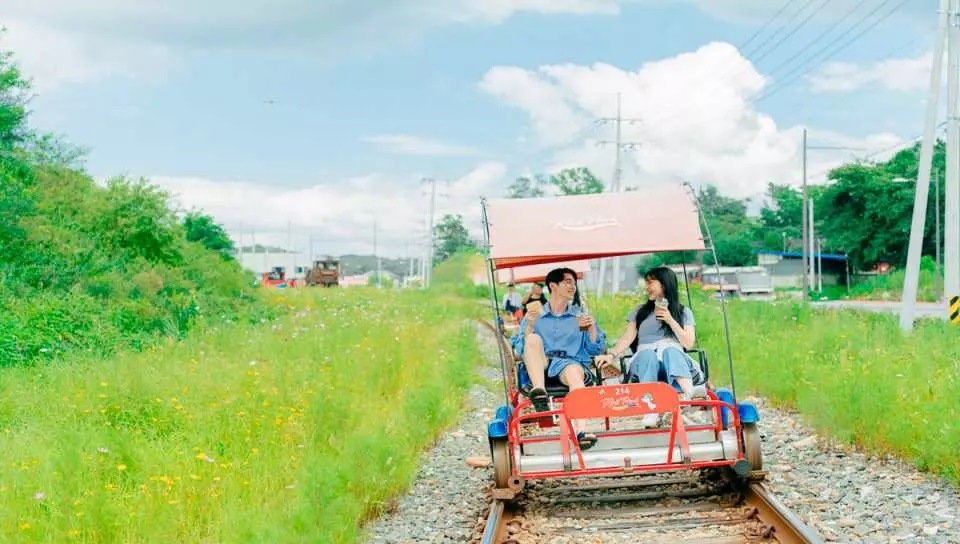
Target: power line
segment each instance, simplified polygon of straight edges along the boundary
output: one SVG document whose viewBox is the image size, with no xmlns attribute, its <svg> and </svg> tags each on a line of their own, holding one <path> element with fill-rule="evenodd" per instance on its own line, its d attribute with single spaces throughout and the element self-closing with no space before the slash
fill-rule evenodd
<svg viewBox="0 0 960 544">
<path fill-rule="evenodd" d="M 829 0 L 825 0 L 822 4 L 812 12 L 803 20 L 777 42 L 763 55 L 753 61 L 754 64 L 757 64 L 778 48 L 778 47 L 804 27 L 810 20 L 826 6 Z M 809 5 L 811 0 L 806 4 Z"/>
<path fill-rule="evenodd" d="M 848 36 L 893 0 L 884 0 L 876 6 L 853 25 L 830 42 L 805 57 L 803 61 L 786 74 L 782 83 L 775 82 L 758 93 L 754 96 L 747 96 L 746 100 L 753 100 L 756 104 L 787 88 L 812 70 L 812 68 L 796 73 L 812 62 L 816 62 L 818 57 L 825 52 L 829 55 L 820 62 L 829 60 L 857 41 L 864 35 L 888 18 L 905 5 L 910 0 L 903 0 L 892 9 L 837 48 L 830 52 L 830 48 Z M 683 113 L 675 113 L 652 119 L 647 119 L 648 122 L 653 121 L 658 123 L 681 117 Z M 807 48 L 811 47 L 820 39 L 839 26 L 838 22 L 812 42 L 807 44 Z M 773 72 L 780 71 L 789 65 L 799 55 L 795 55 L 778 66 Z M 862 6 L 867 1 L 865 0 L 842 17 L 841 21 L 846 20 Z M 736 76 L 745 73 L 746 69 L 736 71 Z M 807 52 L 803 48 L 800 53 Z M 727 73 L 723 77 L 731 74 Z"/>
<path fill-rule="evenodd" d="M 788 65 L 794 60 L 805 52 L 832 32 L 851 16 L 858 11 L 860 7 L 867 3 L 867 0 L 862 0 L 828 28 L 807 44 L 801 48 L 792 56 L 775 68 L 767 73 L 774 74 L 784 67 Z"/>
<path fill-rule="evenodd" d="M 862 37 L 907 4 L 911 0 L 902 0 L 895 7 L 831 52 L 824 58 L 817 60 L 821 64 L 830 60 Z M 775 83 L 758 96 L 755 101 L 759 102 L 773 96 L 810 72 L 814 66 L 798 73 L 798 69 L 802 69 L 808 62 L 800 65 L 785 76 L 786 81 L 779 86 Z M 889 4 L 893 0 L 885 0 L 845 34 L 843 34 L 816 52 L 810 60 L 816 60 L 819 55 L 840 40 L 861 23 L 865 21 L 885 5 Z M 792 74 L 797 74 L 791 79 Z"/>
<path fill-rule="evenodd" d="M 781 32 L 789 26 L 793 21 L 796 18 L 805 11 L 808 6 L 812 4 L 814 0 L 807 0 L 800 8 L 800 9 L 791 16 L 779 29 L 769 36 L 758 46 L 758 50 L 762 50 L 763 47 L 773 39 Z M 748 56 L 745 53 L 744 56 Z"/>
<path fill-rule="evenodd" d="M 775 12 L 773 16 L 766 21 L 759 29 L 744 42 L 737 47 L 741 51 L 745 50 L 747 46 L 777 19 L 778 19 L 792 2 L 791 0 L 785 0 L 782 6 Z"/>
</svg>

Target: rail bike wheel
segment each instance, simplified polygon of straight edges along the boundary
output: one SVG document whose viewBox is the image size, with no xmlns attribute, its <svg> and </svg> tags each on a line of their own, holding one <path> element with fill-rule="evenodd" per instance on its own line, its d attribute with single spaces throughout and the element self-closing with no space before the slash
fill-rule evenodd
<svg viewBox="0 0 960 544">
<path fill-rule="evenodd" d="M 743 423 L 743 433 L 746 459 L 750 463 L 752 471 L 761 471 L 763 466 L 762 459 L 761 438 L 759 429 L 756 423 Z"/>
<path fill-rule="evenodd" d="M 493 439 L 490 443 L 494 481 L 496 489 L 504 489 L 508 488 L 511 471 L 511 462 L 508 441 L 505 439 Z"/>
</svg>

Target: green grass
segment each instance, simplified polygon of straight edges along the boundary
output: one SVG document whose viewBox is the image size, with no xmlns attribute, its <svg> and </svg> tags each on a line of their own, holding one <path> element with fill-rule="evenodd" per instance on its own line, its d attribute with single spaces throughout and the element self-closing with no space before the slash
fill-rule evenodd
<svg viewBox="0 0 960 544">
<path fill-rule="evenodd" d="M 55 364 L 0 370 L 0 448 L 4 453 L 0 475 L 0 542 L 326 542 L 356 542 L 362 521 L 378 514 L 413 479 L 420 451 L 458 415 L 476 357 L 475 328 L 463 318 L 474 312 L 471 304 L 426 293 L 344 289 L 277 292 L 285 317 L 260 325 L 238 324 L 198 332 L 186 340 L 140 353 L 123 353 L 109 360 L 69 357 Z"/>
<path fill-rule="evenodd" d="M 896 270 L 886 275 L 869 277 L 853 286 L 850 291 L 849 298 L 853 299 L 874 300 L 897 300 L 901 299 L 905 278 L 905 270 Z M 925 268 L 920 271 L 917 296 L 918 300 L 931 302 L 936 300 L 936 274 L 934 270 Z M 942 273 L 939 285 L 943 285 Z"/>
<path fill-rule="evenodd" d="M 486 262 L 482 256 L 472 252 L 461 252 L 436 265 L 433 270 L 431 289 L 435 291 L 466 298 L 482 298 L 489 297 L 489 290 L 487 284 L 487 275 Z M 479 286 L 474 283 L 474 277 L 481 279 L 483 283 Z"/>
<path fill-rule="evenodd" d="M 900 333 L 895 315 L 848 311 L 820 311 L 798 302 L 769 303 L 734 301 L 728 304 L 738 395 L 760 394 L 778 405 L 797 409 L 819 431 L 874 453 L 895 455 L 960 484 L 960 424 L 960 345 L 957 328 L 940 321 L 921 322 L 910 336 Z M 714 384 L 729 385 L 729 376 L 719 302 L 702 300 L 693 301 L 699 339 L 709 352 Z M 607 299 L 593 303 L 603 325 L 614 338 L 622 333 L 623 317 L 635 301 Z"/>
</svg>

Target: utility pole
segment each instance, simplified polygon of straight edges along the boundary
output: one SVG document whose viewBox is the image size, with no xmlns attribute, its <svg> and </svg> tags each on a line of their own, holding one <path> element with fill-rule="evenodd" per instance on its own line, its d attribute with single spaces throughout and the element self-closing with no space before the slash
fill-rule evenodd
<svg viewBox="0 0 960 544">
<path fill-rule="evenodd" d="M 237 257 L 242 266 L 243 262 L 243 258 L 244 250 L 243 252 L 244 244 L 244 233 L 243 224 L 241 223 L 239 227 L 239 231 L 237 245 Z"/>
<path fill-rule="evenodd" d="M 816 265 L 817 254 L 816 247 L 815 220 L 815 209 L 814 202 L 811 198 L 809 202 L 809 220 L 810 222 L 808 236 L 810 240 L 810 287 L 812 291 L 817 282 Z"/>
<path fill-rule="evenodd" d="M 947 167 L 945 190 L 945 246 L 944 250 L 945 274 L 945 294 L 952 307 L 956 306 L 957 297 L 960 297 L 960 102 L 960 28 L 960 0 L 955 0 L 950 10 L 954 22 L 948 29 L 949 35 L 948 42 L 950 67 L 952 71 L 952 78 L 948 77 L 948 93 L 949 105 L 948 112 Z"/>
<path fill-rule="evenodd" d="M 814 226 L 813 203 L 808 190 L 808 150 L 833 150 L 862 151 L 862 148 L 839 146 L 829 146 L 823 145 L 813 146 L 809 145 L 807 129 L 804 127 L 802 135 L 802 229 L 801 251 L 803 274 L 802 296 L 805 301 L 814 285 L 815 261 L 815 244 L 813 236 Z"/>
<path fill-rule="evenodd" d="M 434 230 L 435 212 L 436 188 L 437 180 L 434 178 L 426 178 L 422 181 L 430 184 L 430 195 L 428 221 L 428 226 L 427 241 L 428 245 L 426 262 L 424 266 L 424 287 L 429 287 L 432 279 L 432 269 L 434 256 L 435 244 Z"/>
<path fill-rule="evenodd" d="M 611 122 L 615 123 L 615 142 L 602 141 L 598 144 L 603 145 L 613 143 L 615 148 L 615 155 L 614 168 L 611 186 L 611 191 L 617 193 L 622 192 L 621 181 L 622 176 L 621 155 L 622 149 L 634 149 L 640 146 L 639 142 L 622 142 L 622 122 L 635 123 L 641 120 L 637 118 L 622 118 L 621 95 L 618 91 L 617 98 L 616 117 L 599 119 L 601 123 Z M 620 286 L 620 273 L 621 257 L 613 257 L 613 275 L 611 289 L 612 293 L 618 293 Z M 606 259 L 602 259 L 600 265 L 600 276 L 597 288 L 597 297 L 602 296 L 606 273 L 605 267 Z"/>
<path fill-rule="evenodd" d="M 292 221 L 288 220 L 287 237 L 287 253 L 288 259 L 284 259 L 284 265 L 291 267 L 287 273 L 287 278 L 293 279 L 296 274 L 296 266 L 297 260 L 296 255 L 293 249 L 292 234 Z"/>
<path fill-rule="evenodd" d="M 809 222 L 808 207 L 807 174 L 807 151 L 808 147 L 807 136 L 807 129 L 804 127 L 802 138 L 803 151 L 802 152 L 802 235 L 801 246 L 802 272 L 802 299 L 806 301 L 809 291 L 809 285 L 807 255 L 808 233 Z"/>
<path fill-rule="evenodd" d="M 935 292 L 936 302 L 939 303 L 943 302 L 942 293 L 941 256 L 941 225 L 940 192 L 940 171 L 938 168 L 934 173 L 935 201 L 935 248 L 936 253 L 935 258 Z"/>
<path fill-rule="evenodd" d="M 817 239 L 817 272 L 816 276 L 817 280 L 817 289 L 818 293 L 822 293 L 823 286 L 822 277 L 822 254 L 823 250 L 822 243 L 822 239 Z"/>
<path fill-rule="evenodd" d="M 432 281 L 432 270 L 435 253 L 435 235 L 434 231 L 435 217 L 435 205 L 437 197 L 448 197 L 450 194 L 441 193 L 437 194 L 437 185 L 438 181 L 445 181 L 432 178 L 423 178 L 421 182 L 430 184 L 427 242 L 427 248 L 424 266 L 424 287 L 429 287 Z"/>
<path fill-rule="evenodd" d="M 374 251 L 374 256 L 376 259 L 377 265 L 376 280 L 376 284 L 377 288 L 381 288 L 381 260 L 379 256 L 378 249 L 378 241 L 377 237 L 378 233 L 378 222 L 375 218 L 374 223 L 374 235 L 373 239 Z"/>
<path fill-rule="evenodd" d="M 951 298 L 960 294 L 960 278 L 958 274 L 960 243 L 960 219 L 958 215 L 960 204 L 960 179 L 958 169 L 958 128 L 957 121 L 958 61 L 960 57 L 960 35 L 957 28 L 957 0 L 940 0 L 928 99 L 926 105 L 924 134 L 920 152 L 919 166 L 901 305 L 900 324 L 902 330 L 910 332 L 913 328 L 919 279 L 920 263 L 932 165 L 933 151 L 939 104 L 942 67 L 944 49 L 948 47 L 948 126 L 946 171 L 945 280 L 945 292 L 948 303 Z"/>
</svg>

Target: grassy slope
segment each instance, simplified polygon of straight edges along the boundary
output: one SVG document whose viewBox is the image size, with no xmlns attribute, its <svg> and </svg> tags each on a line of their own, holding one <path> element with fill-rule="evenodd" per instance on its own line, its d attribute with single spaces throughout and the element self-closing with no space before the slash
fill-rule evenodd
<svg viewBox="0 0 960 544">
<path fill-rule="evenodd" d="M 900 333 L 895 316 L 851 311 L 836 312 L 816 311 L 800 303 L 731 302 L 729 312 L 738 394 L 759 393 L 780 405 L 798 409 L 818 430 L 874 452 L 894 454 L 960 483 L 960 455 L 955 446 L 960 443 L 960 404 L 960 344 L 957 340 L 957 329 L 941 322 L 924 322 L 909 337 Z M 730 383 L 719 302 L 702 300 L 693 302 L 700 340 L 709 351 L 714 383 Z M 623 299 L 607 299 L 594 304 L 609 334 L 620 335 L 625 314 L 635 301 Z"/>
<path fill-rule="evenodd" d="M 285 293 L 292 312 L 271 326 L 232 325 L 156 350 L 104 360 L 75 358 L 50 367 L 4 370 L 0 375 L 0 447 L 5 452 L 4 469 L 0 474 L 0 540 L 7 542 L 353 542 L 359 521 L 376 513 L 390 496 L 409 484 L 421 449 L 458 413 L 476 353 L 473 328 L 462 319 L 475 310 L 454 299 L 442 301 L 422 292 L 379 292 L 351 289 Z"/>
<path fill-rule="evenodd" d="M 251 292 L 251 278 L 233 261 L 186 238 L 184 228 L 170 209 L 164 194 L 148 186 L 116 180 L 107 188 L 97 186 L 88 175 L 65 169 L 22 167 L 14 173 L 0 171 L 0 182 L 18 190 L 17 199 L 0 194 L 0 229 L 8 235 L 0 240 L 0 351 L 0 367 L 52 360 L 63 354 L 84 352 L 108 355 L 119 347 L 145 348 L 164 338 L 184 336 L 200 317 L 209 320 L 238 319 L 256 309 Z M 15 201 L 20 208 L 12 212 Z"/>
</svg>

